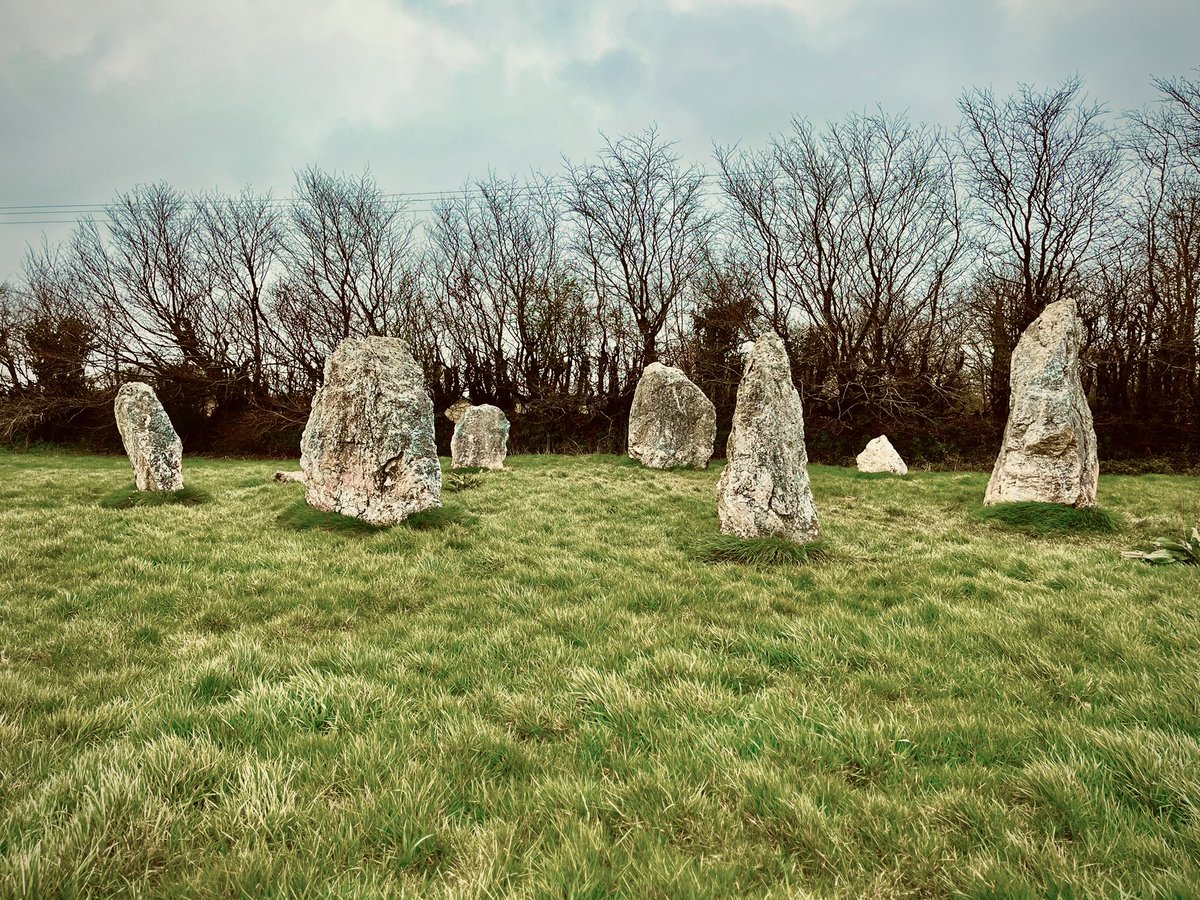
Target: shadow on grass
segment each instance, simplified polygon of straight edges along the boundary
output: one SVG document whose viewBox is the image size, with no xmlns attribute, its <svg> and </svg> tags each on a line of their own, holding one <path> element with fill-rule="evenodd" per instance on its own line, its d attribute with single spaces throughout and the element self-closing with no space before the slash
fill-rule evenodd
<svg viewBox="0 0 1200 900">
<path fill-rule="evenodd" d="M 911 472 L 904 475 L 898 475 L 893 473 L 883 472 L 863 472 L 856 470 L 852 473 L 852 477 L 858 480 L 887 480 L 908 482 L 914 480 L 913 476 Z"/>
<path fill-rule="evenodd" d="M 1118 516 L 1100 508 L 1077 508 L 1059 504 L 1035 502 L 1013 502 L 978 508 L 975 512 L 976 517 L 986 522 L 1021 533 L 1033 535 L 1058 535 L 1078 533 L 1113 533 L 1121 530 L 1123 524 Z"/>
<path fill-rule="evenodd" d="M 477 523 L 477 517 L 453 503 L 413 514 L 396 526 L 375 525 L 353 517 L 312 508 L 301 497 L 282 511 L 277 520 L 282 526 L 299 531 L 316 530 L 351 535 L 368 535 L 400 528 L 422 531 L 444 529 L 454 525 L 469 527 Z"/>
<path fill-rule="evenodd" d="M 745 538 L 718 533 L 705 535 L 693 541 L 689 549 L 696 558 L 709 563 L 730 563 L 755 567 L 771 567 L 819 562 L 829 559 L 829 551 L 819 541 L 800 545 L 778 537 Z"/>
<path fill-rule="evenodd" d="M 100 498 L 99 505 L 104 509 L 123 509 L 169 505 L 198 505 L 210 502 L 213 498 L 210 493 L 202 489 L 186 485 L 182 490 L 173 492 L 151 491 L 141 491 L 131 484 Z"/>
</svg>

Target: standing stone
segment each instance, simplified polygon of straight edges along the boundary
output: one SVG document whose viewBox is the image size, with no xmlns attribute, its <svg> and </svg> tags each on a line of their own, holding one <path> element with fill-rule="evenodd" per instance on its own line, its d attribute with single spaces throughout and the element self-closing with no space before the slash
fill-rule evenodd
<svg viewBox="0 0 1200 900">
<path fill-rule="evenodd" d="M 882 435 L 869 441 L 864 450 L 856 457 L 857 467 L 860 472 L 869 473 L 884 473 L 902 476 L 907 475 L 908 467 L 888 439 L 886 435 Z"/>
<path fill-rule="evenodd" d="M 489 469 L 504 469 L 510 424 L 502 410 L 490 404 L 467 407 L 456 424 L 451 443 L 453 468 L 475 467 Z"/>
<path fill-rule="evenodd" d="M 680 467 L 706 468 L 712 454 L 715 435 L 715 406 L 680 369 L 653 362 L 645 368 L 636 388 L 630 413 L 628 435 L 628 455 L 646 466 L 657 469 Z"/>
<path fill-rule="evenodd" d="M 1049 305 L 1021 336 L 1011 358 L 1009 415 L 1002 443 L 985 496 L 985 505 L 1022 501 L 1035 501 L 1083 507 L 1095 506 L 1099 469 L 1093 421 L 1081 381 L 1079 353 L 1082 329 L 1074 300 L 1062 300 Z"/>
<path fill-rule="evenodd" d="M 416 512 L 440 506 L 441 471 L 435 445 L 433 404 L 424 384 L 423 375 L 404 342 L 396 338 L 344 339 L 324 365 L 324 383 L 313 399 L 312 410 L 301 440 L 301 465 L 305 478 L 307 503 L 314 508 L 352 516 L 377 525 L 394 525 Z"/>
<path fill-rule="evenodd" d="M 750 354 L 738 390 L 732 428 L 727 447 L 728 462 L 719 481 L 717 491 L 717 509 L 722 532 L 743 537 L 777 536 L 800 544 L 814 541 L 819 535 L 817 516 L 808 476 L 801 400 L 791 380 L 790 365 L 782 339 L 770 332 L 759 339 Z"/>
<path fill-rule="evenodd" d="M 143 382 L 130 382 L 120 386 L 114 402 L 115 418 L 125 449 L 133 467 L 137 490 L 142 491 L 172 492 L 182 490 L 184 486 L 182 472 L 182 443 L 165 411 L 152 388 Z"/>
</svg>

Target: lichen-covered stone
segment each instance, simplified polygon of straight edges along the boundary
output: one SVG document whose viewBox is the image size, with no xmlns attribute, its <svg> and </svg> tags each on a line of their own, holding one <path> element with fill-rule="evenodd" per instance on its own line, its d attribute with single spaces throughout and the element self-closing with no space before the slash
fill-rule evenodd
<svg viewBox="0 0 1200 900">
<path fill-rule="evenodd" d="M 1074 301 L 1064 300 L 1050 304 L 1020 338 L 1011 358 L 1009 414 L 1001 447 L 985 494 L 985 505 L 1009 502 L 1034 501 L 1085 507 L 1095 506 L 1099 471 L 1096 439 L 1090 409 L 1082 386 L 1079 354 L 1082 328 Z"/>
<path fill-rule="evenodd" d="M 782 339 L 771 332 L 758 340 L 749 356 L 739 387 L 731 432 L 727 447 L 727 463 L 717 486 L 717 510 L 722 532 L 743 537 L 777 536 L 803 545 L 819 537 L 817 514 L 808 478 L 802 403 L 792 382 L 790 365 Z"/>
<path fill-rule="evenodd" d="M 885 434 L 870 440 L 864 449 L 856 458 L 857 467 L 860 472 L 869 473 L 882 473 L 903 476 L 909 472 L 907 466 Z"/>
<path fill-rule="evenodd" d="M 452 422 L 456 424 L 459 422 L 466 410 L 471 408 L 472 405 L 469 400 L 465 398 L 461 398 L 449 406 L 444 412 L 445 417 Z"/>
<path fill-rule="evenodd" d="M 705 468 L 711 458 L 715 436 L 715 407 L 704 394 L 680 369 L 654 362 L 647 365 L 636 387 L 630 414 L 628 436 L 628 456 L 649 467 L 659 469 L 679 467 Z"/>
<path fill-rule="evenodd" d="M 172 492 L 182 490 L 184 486 L 182 471 L 182 443 L 169 418 L 152 388 L 143 382 L 130 382 L 120 386 L 114 402 L 114 412 L 117 426 L 134 471 L 136 486 L 139 491 Z"/>
<path fill-rule="evenodd" d="M 313 508 L 352 516 L 377 525 L 394 525 L 416 512 L 440 506 L 441 472 L 434 437 L 433 404 L 423 381 L 423 373 L 402 340 L 384 337 L 344 340 L 325 362 L 324 383 L 313 399 L 312 410 L 301 441 L 301 464 L 307 488 L 306 500 Z"/>
<path fill-rule="evenodd" d="M 453 467 L 458 468 L 468 468 L 503 469 L 506 456 L 510 424 L 502 409 L 489 404 L 468 407 L 462 414 L 456 424 L 451 443 Z"/>
</svg>

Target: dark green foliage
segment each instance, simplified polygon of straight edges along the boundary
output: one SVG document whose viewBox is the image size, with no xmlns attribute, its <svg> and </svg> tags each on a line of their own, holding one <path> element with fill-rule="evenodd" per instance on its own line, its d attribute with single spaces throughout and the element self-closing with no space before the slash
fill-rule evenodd
<svg viewBox="0 0 1200 900">
<path fill-rule="evenodd" d="M 702 560 L 712 563 L 730 563 L 758 567 L 793 565 L 819 561 L 828 558 L 828 553 L 820 543 L 797 544 L 778 537 L 745 538 L 724 534 L 709 534 L 695 542 L 695 554 Z"/>
<path fill-rule="evenodd" d="M 1158 538 L 1137 549 L 1123 552 L 1125 558 L 1141 560 L 1155 565 L 1164 565 L 1177 564 L 1200 566 L 1200 528 L 1193 528 L 1189 536 L 1180 539 Z"/>
<path fill-rule="evenodd" d="M 1077 508 L 1064 505 L 1029 501 L 1000 504 L 978 510 L 977 515 L 984 520 L 1017 531 L 1034 535 L 1045 535 L 1079 533 L 1112 533 L 1121 529 L 1121 521 L 1117 516 L 1101 508 Z"/>
<path fill-rule="evenodd" d="M 139 491 L 134 484 L 108 494 L 101 499 L 99 505 L 107 509 L 124 509 L 142 507 L 150 507 L 174 504 L 186 505 L 190 506 L 208 503 L 213 499 L 209 492 L 193 486 L 185 486 L 182 490 L 173 492 L 149 491 Z"/>
</svg>

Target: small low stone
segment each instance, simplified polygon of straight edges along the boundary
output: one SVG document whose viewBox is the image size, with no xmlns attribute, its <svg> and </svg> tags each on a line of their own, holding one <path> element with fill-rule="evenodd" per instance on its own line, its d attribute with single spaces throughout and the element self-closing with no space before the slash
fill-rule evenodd
<svg viewBox="0 0 1200 900">
<path fill-rule="evenodd" d="M 503 411 L 494 405 L 482 404 L 477 406 L 471 406 L 464 410 L 456 425 L 451 442 L 453 468 L 480 468 L 497 470 L 504 468 L 510 424 Z"/>
<path fill-rule="evenodd" d="M 908 467 L 890 442 L 886 435 L 881 435 L 869 441 L 864 450 L 856 457 L 857 467 L 860 472 L 867 473 L 882 473 L 903 476 L 908 474 Z"/>
<path fill-rule="evenodd" d="M 305 474 L 301 471 L 289 471 L 281 470 L 274 473 L 274 480 L 283 483 L 306 483 Z"/>
<path fill-rule="evenodd" d="M 136 486 L 139 491 L 173 492 L 182 490 L 184 486 L 182 470 L 182 443 L 162 405 L 151 387 L 143 382 L 127 382 L 118 390 L 114 403 L 115 420 L 125 449 L 133 468 Z"/>
</svg>

